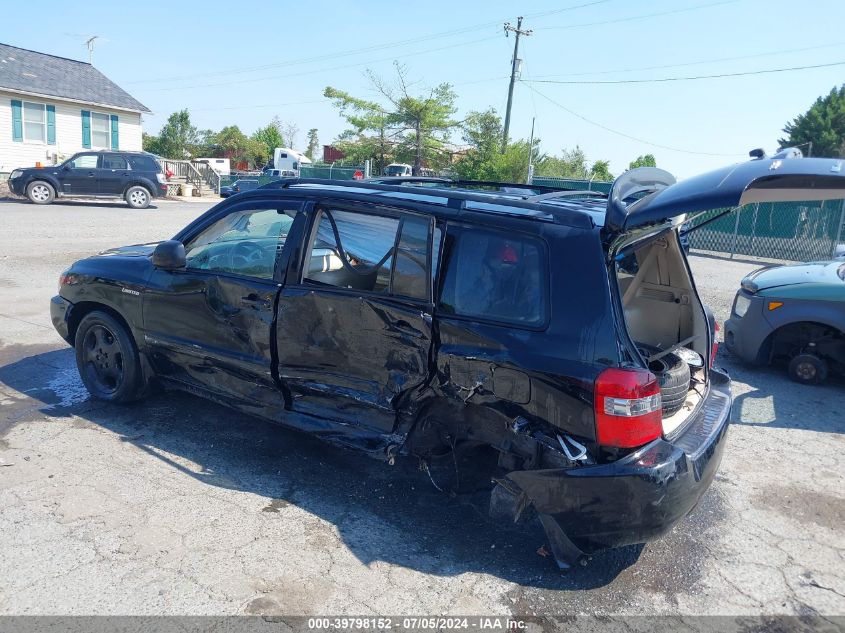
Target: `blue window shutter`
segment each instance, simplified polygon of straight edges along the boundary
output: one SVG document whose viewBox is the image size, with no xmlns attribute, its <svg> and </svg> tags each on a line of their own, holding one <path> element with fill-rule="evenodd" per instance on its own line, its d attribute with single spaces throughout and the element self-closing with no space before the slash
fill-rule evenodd
<svg viewBox="0 0 845 633">
<path fill-rule="evenodd" d="M 83 110 L 81 111 L 82 123 L 82 144 L 84 148 L 91 148 L 91 115 L 90 111 Z"/>
<path fill-rule="evenodd" d="M 12 131 L 13 141 L 18 142 L 23 142 L 22 104 L 20 100 L 11 100 L 12 116 Z"/>
<path fill-rule="evenodd" d="M 56 132 L 55 109 L 55 105 L 46 105 L 47 143 L 52 145 L 56 145 Z"/>
<path fill-rule="evenodd" d="M 118 120 L 118 115 L 110 115 L 111 129 L 111 150 L 119 150 Z"/>
</svg>

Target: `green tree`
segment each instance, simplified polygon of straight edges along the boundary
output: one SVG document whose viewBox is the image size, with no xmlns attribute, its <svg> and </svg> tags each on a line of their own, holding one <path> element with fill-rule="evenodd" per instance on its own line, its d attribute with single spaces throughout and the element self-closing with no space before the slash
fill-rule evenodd
<svg viewBox="0 0 845 633">
<path fill-rule="evenodd" d="M 605 181 L 609 182 L 614 180 L 614 176 L 609 169 L 609 161 L 603 160 L 598 160 L 593 163 L 590 174 L 592 180 Z"/>
<path fill-rule="evenodd" d="M 315 128 L 311 128 L 308 132 L 308 144 L 304 153 L 310 160 L 315 161 L 319 149 L 318 130 Z"/>
<path fill-rule="evenodd" d="M 377 150 L 373 156 L 379 169 L 383 168 L 389 146 L 396 146 L 396 155 L 413 160 L 413 173 L 418 176 L 424 164 L 438 166 L 447 163 L 447 153 L 444 147 L 450 132 L 458 123 L 451 118 L 456 110 L 454 103 L 456 96 L 450 85 L 445 83 L 436 86 L 423 95 L 410 94 L 405 68 L 396 62 L 396 80 L 389 82 L 368 71 L 368 76 L 375 89 L 388 104 L 384 107 L 377 103 L 357 98 L 331 87 L 326 88 L 323 95 L 333 100 L 340 113 L 353 127 L 341 136 L 341 141 L 351 141 L 356 137 Z"/>
<path fill-rule="evenodd" d="M 630 162 L 628 169 L 632 169 L 640 167 L 656 167 L 656 160 L 653 154 L 639 155 L 635 160 Z"/>
<path fill-rule="evenodd" d="M 169 159 L 184 160 L 192 157 L 192 151 L 196 146 L 199 139 L 197 129 L 191 124 L 189 112 L 186 108 L 170 115 L 158 136 L 149 136 L 142 140 L 142 146 L 147 151 Z"/>
<path fill-rule="evenodd" d="M 266 147 L 263 143 L 248 137 L 236 126 L 226 126 L 216 136 L 217 144 L 225 156 L 230 158 L 235 164 L 246 163 L 255 166 L 260 166 L 266 163 L 269 155 Z"/>
<path fill-rule="evenodd" d="M 829 94 L 816 100 L 807 112 L 798 116 L 786 125 L 783 130 L 788 136 L 779 140 L 780 147 L 801 146 L 806 152 L 808 143 L 812 142 L 812 155 L 820 157 L 845 157 L 845 83 L 839 88 L 833 88 Z"/>
<path fill-rule="evenodd" d="M 338 136 L 335 146 L 344 153 L 346 160 L 357 165 L 368 159 L 374 160 L 374 173 L 382 173 L 383 168 L 393 159 L 394 151 L 393 135 L 388 129 L 387 114 L 377 103 L 354 97 L 343 91 L 328 86 L 324 91 L 324 96 L 331 100 L 350 127 Z"/>
<path fill-rule="evenodd" d="M 282 123 L 278 117 L 274 117 L 269 124 L 256 130 L 253 134 L 251 138 L 258 143 L 262 144 L 268 156 L 272 156 L 276 148 L 285 146 L 284 140 L 281 128 Z"/>
</svg>

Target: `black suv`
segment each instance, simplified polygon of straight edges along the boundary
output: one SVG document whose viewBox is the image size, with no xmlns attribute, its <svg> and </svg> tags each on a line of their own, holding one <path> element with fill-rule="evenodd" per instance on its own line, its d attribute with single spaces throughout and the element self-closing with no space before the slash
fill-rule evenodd
<svg viewBox="0 0 845 633">
<path fill-rule="evenodd" d="M 32 202 L 38 204 L 51 204 L 56 198 L 72 197 L 122 198 L 131 208 L 145 209 L 153 198 L 166 195 L 167 185 L 161 166 L 154 155 L 144 152 L 99 151 L 78 153 L 63 163 L 54 167 L 16 169 L 9 175 L 10 190 L 17 195 L 25 196 Z"/>
<path fill-rule="evenodd" d="M 282 179 L 220 203 L 166 242 L 118 248 L 78 262 L 61 275 L 60 294 L 52 299 L 51 318 L 60 335 L 75 347 L 81 379 L 94 397 L 119 403 L 142 398 L 151 382 L 200 394 L 227 405 L 369 453 L 390 462 L 402 455 L 414 456 L 430 474 L 443 465 L 479 464 L 490 454 L 491 512 L 512 522 L 537 513 L 559 566 L 569 566 L 586 552 L 654 539 L 688 513 L 710 484 L 722 456 L 732 400 L 729 376 L 715 368 L 715 323 L 699 298 L 678 234 L 681 224 L 704 210 L 779 198 L 845 197 L 845 176 L 827 159 L 761 159 L 680 182 L 656 167 L 631 170 L 615 181 L 610 195 L 509 184 L 420 179 L 359 182 Z"/>
</svg>

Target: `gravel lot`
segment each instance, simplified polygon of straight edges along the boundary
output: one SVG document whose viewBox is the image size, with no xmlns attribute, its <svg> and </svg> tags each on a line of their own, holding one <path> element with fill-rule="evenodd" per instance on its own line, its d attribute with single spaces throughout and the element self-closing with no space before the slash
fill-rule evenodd
<svg viewBox="0 0 845 633">
<path fill-rule="evenodd" d="M 66 203 L 45 207 L 0 201 L 0 405 L 0 614 L 239 614 L 243 613 L 328 614 L 474 613 L 559 614 L 845 614 L 845 381 L 809 388 L 790 383 L 782 369 L 751 370 L 721 352 L 720 362 L 735 377 L 735 420 L 720 473 L 698 508 L 661 541 L 595 556 L 588 566 L 562 575 L 536 551 L 545 541 L 538 526 L 505 529 L 487 522 L 483 497 L 445 499 L 408 463 L 391 467 L 185 395 L 163 394 L 128 408 L 90 401 L 78 378 L 71 351 L 50 325 L 48 307 L 59 273 L 75 260 L 111 246 L 167 238 L 206 209 L 209 203 L 163 202 L 145 211 L 133 211 L 123 205 Z M 699 290 L 723 322 L 740 278 L 757 266 L 751 262 L 692 256 Z"/>
</svg>

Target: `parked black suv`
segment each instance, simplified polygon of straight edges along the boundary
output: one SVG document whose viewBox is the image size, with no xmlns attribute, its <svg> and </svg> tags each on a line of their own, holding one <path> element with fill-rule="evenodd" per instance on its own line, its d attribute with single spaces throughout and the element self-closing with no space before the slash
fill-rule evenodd
<svg viewBox="0 0 845 633">
<path fill-rule="evenodd" d="M 563 568 L 596 549 L 644 542 L 659 536 L 690 511 L 711 482 L 722 455 L 732 401 L 729 376 L 714 367 L 715 324 L 700 300 L 677 233 L 687 213 L 794 195 L 799 188 L 803 199 L 845 196 L 845 177 L 826 159 L 759 160 L 679 182 L 656 167 L 631 170 L 617 180 L 609 195 L 508 184 L 429 180 L 350 182 L 285 179 L 221 202 L 166 242 L 118 248 L 77 262 L 61 276 L 60 294 L 52 299 L 51 316 L 56 329 L 74 348 L 82 381 L 95 397 L 119 403 L 141 398 L 153 380 L 393 461 L 399 455 L 415 456 L 431 475 L 436 464 L 472 464 L 474 456 L 493 453 L 491 512 L 512 522 L 536 513 L 545 528 L 557 563 Z"/>
<path fill-rule="evenodd" d="M 73 197 L 122 198 L 131 207 L 141 209 L 146 208 L 154 197 L 167 195 L 167 185 L 161 166 L 153 155 L 145 152 L 100 151 L 78 153 L 63 163 L 54 167 L 15 169 L 9 176 L 9 185 L 12 192 L 38 204 L 51 204 L 55 198 Z"/>
</svg>

